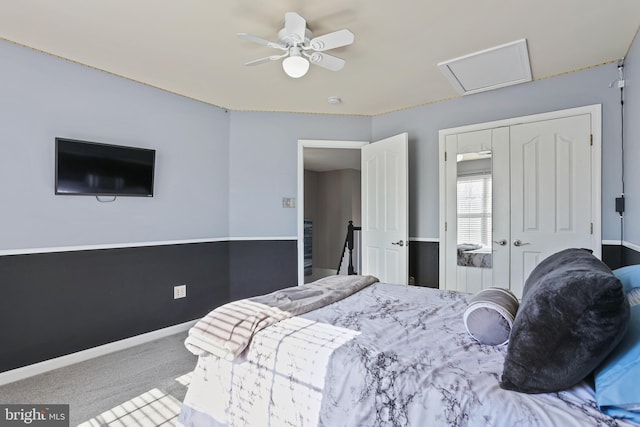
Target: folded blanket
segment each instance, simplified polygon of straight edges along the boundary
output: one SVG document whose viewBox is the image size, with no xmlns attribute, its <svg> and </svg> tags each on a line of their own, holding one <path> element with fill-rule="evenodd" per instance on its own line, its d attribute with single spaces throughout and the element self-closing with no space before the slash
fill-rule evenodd
<svg viewBox="0 0 640 427">
<path fill-rule="evenodd" d="M 184 346 L 195 355 L 211 354 L 230 360 L 239 356 L 248 345 L 255 333 L 281 320 L 314 310 L 345 298 L 378 281 L 374 276 L 337 275 L 327 277 L 311 283 L 283 289 L 261 296 L 235 301 L 216 308 L 196 323 L 190 330 Z"/>
</svg>

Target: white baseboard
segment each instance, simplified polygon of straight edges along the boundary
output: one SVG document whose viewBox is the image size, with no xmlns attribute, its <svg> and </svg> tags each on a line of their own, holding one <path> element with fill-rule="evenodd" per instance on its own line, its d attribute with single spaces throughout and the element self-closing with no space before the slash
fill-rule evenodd
<svg viewBox="0 0 640 427">
<path fill-rule="evenodd" d="M 624 246 L 637 252 L 640 252 L 640 246 L 632 243 L 630 242 L 625 241 L 624 244 Z"/>
<path fill-rule="evenodd" d="M 186 331 L 192 327 L 198 320 L 191 321 L 150 332 L 107 344 L 52 359 L 0 373 L 0 386 L 60 368 L 118 351 L 142 344 L 174 334 Z"/>
<path fill-rule="evenodd" d="M 640 245 L 635 244 L 627 241 L 623 241 L 622 246 L 626 247 L 635 251 L 640 252 Z M 621 245 L 621 241 L 619 240 L 602 240 L 602 244 L 605 245 L 615 245 L 619 246 Z"/>
</svg>

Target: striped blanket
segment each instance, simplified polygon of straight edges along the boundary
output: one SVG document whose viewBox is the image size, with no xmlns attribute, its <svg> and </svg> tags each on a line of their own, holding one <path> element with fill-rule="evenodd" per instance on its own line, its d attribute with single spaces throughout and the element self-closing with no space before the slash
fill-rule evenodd
<svg viewBox="0 0 640 427">
<path fill-rule="evenodd" d="M 349 296 L 378 281 L 374 276 L 351 276 L 337 275 L 327 277 L 311 283 L 283 289 L 261 296 L 231 302 L 215 309 L 200 320 L 190 329 L 185 345 L 189 351 L 196 355 L 212 354 L 227 360 L 232 360 L 239 356 L 249 344 L 254 334 L 263 329 L 280 321 L 333 303 Z"/>
</svg>

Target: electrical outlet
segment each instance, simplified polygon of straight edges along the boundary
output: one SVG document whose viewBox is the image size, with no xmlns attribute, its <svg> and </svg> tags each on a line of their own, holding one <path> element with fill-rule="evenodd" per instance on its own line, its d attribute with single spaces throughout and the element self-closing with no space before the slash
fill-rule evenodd
<svg viewBox="0 0 640 427">
<path fill-rule="evenodd" d="M 181 284 L 183 285 L 178 285 L 174 286 L 174 299 L 186 298 L 186 284 Z"/>
</svg>

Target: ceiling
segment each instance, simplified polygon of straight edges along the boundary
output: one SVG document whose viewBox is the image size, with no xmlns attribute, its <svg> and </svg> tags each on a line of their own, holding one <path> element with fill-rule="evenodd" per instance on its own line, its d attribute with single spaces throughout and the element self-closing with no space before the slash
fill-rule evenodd
<svg viewBox="0 0 640 427">
<path fill-rule="evenodd" d="M 533 79 L 537 80 L 614 61 L 626 55 L 640 24 L 640 0 L 540 0 L 528 1 L 506 0 L 410 1 L 360 0 L 18 0 L 0 0 L 0 38 L 23 45 L 178 94 L 235 111 L 264 111 L 343 114 L 371 116 L 431 103 L 459 96 L 436 65 L 440 62 L 524 38 L 527 42 Z M 289 10 L 306 17 L 310 30 L 317 36 L 347 27 L 356 35 L 354 44 L 326 52 L 347 60 L 343 70 L 335 72 L 312 65 L 307 75 L 299 79 L 286 77 L 278 60 L 249 68 L 244 62 L 276 54 L 280 51 L 239 39 L 235 33 L 244 32 L 275 41 Z M 337 95 L 344 102 L 330 106 L 327 98 Z"/>
<path fill-rule="evenodd" d="M 304 169 L 319 172 L 324 172 L 336 170 L 350 169 L 361 170 L 361 151 L 358 149 L 320 148 L 315 148 L 305 147 L 303 152 L 304 160 Z"/>
</svg>

